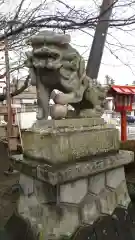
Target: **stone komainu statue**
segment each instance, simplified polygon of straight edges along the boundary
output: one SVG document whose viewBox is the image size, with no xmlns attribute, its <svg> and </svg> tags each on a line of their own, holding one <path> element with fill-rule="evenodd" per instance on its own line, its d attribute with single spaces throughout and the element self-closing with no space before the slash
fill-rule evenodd
<svg viewBox="0 0 135 240">
<path fill-rule="evenodd" d="M 97 116 L 101 115 L 103 108 L 102 103 L 105 96 L 104 92 L 99 84 L 93 85 L 93 81 L 86 75 L 85 64 L 84 60 L 76 50 L 70 44 L 70 35 L 58 34 L 52 31 L 44 31 L 30 38 L 28 42 L 32 47 L 32 51 L 26 53 L 27 59 L 25 63 L 30 70 L 31 84 L 36 87 L 37 91 L 37 95 L 38 109 L 37 119 L 47 119 L 49 114 L 56 119 L 69 117 L 68 106 L 69 104 L 74 108 L 73 115 L 70 115 L 70 117 L 88 117 Z M 53 99 L 55 104 L 52 106 L 50 111 L 49 105 L 49 101 L 51 97 Z M 54 94 L 54 88 L 62 92 L 59 94 Z"/>
</svg>

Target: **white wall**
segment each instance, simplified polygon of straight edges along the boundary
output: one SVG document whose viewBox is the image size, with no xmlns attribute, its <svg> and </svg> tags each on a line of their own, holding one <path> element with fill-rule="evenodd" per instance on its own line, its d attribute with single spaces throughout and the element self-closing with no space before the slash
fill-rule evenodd
<svg viewBox="0 0 135 240">
<path fill-rule="evenodd" d="M 26 129 L 32 127 L 33 124 L 36 120 L 36 112 L 24 112 L 20 113 L 17 113 L 16 120 L 16 124 L 19 120 L 19 122 L 21 129 Z"/>
<path fill-rule="evenodd" d="M 131 111 L 131 116 L 134 116 L 134 111 Z"/>
</svg>

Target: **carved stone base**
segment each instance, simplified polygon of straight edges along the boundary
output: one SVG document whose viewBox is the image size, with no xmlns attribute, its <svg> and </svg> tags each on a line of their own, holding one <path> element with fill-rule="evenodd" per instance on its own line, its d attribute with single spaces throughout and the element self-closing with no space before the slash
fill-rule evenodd
<svg viewBox="0 0 135 240">
<path fill-rule="evenodd" d="M 42 239 L 49 240 L 58 239 L 76 239 L 76 234 L 78 237 L 78 229 L 83 229 L 85 225 L 90 229 L 95 226 L 92 234 L 98 234 L 98 229 L 102 230 L 105 236 L 106 232 L 105 224 L 107 220 L 103 220 L 103 225 L 101 220 L 103 216 L 110 216 L 108 221 L 112 221 L 111 215 L 115 218 L 115 212 L 117 208 L 127 209 L 131 201 L 128 193 L 125 176 L 124 166 L 134 160 L 134 156 L 133 152 L 125 151 L 119 151 L 119 143 L 117 130 L 105 125 L 102 119 L 86 119 L 71 119 L 55 121 L 48 121 L 41 126 L 37 124 L 30 130 L 24 132 L 22 136 L 24 145 L 24 155 L 15 156 L 11 158 L 15 164 L 16 169 L 22 173 L 20 180 L 22 191 L 18 205 L 18 212 L 25 220 L 29 219 L 32 228 L 37 231 L 37 235 L 42 235 Z M 96 235 L 97 240 L 101 240 L 100 236 Z M 88 235 L 94 239 L 95 235 Z"/>
<path fill-rule="evenodd" d="M 26 219 L 29 219 L 34 229 L 36 228 L 39 233 L 43 235 L 43 239 L 56 239 L 67 238 L 71 238 L 78 230 L 83 228 L 86 224 L 90 230 L 92 226 L 104 216 L 110 216 L 113 214 L 115 218 L 114 212 L 119 206 L 123 209 L 127 209 L 131 200 L 128 194 L 125 177 L 124 167 L 123 165 L 133 161 L 133 153 L 122 151 L 118 154 L 109 154 L 103 161 L 108 165 L 100 165 L 101 158 L 92 158 L 89 162 L 95 161 L 96 164 L 94 169 L 90 168 L 86 169 L 81 166 L 81 177 L 77 167 L 75 172 L 75 168 L 76 164 L 69 165 L 65 165 L 56 169 L 55 181 L 52 181 L 51 178 L 45 178 L 41 180 L 38 176 L 39 166 L 32 170 L 38 178 L 34 177 L 34 179 L 21 175 L 20 183 L 23 190 L 19 203 L 18 208 L 19 213 Z M 43 169 L 46 171 L 46 176 L 49 175 L 49 169 L 51 174 L 51 168 Z M 68 173 L 67 169 L 71 169 L 72 174 Z M 63 170 L 63 178 L 59 177 Z M 26 167 L 25 163 L 25 168 L 26 174 L 28 174 Z M 74 172 L 72 172 L 73 166 L 74 168 Z M 23 160 L 21 160 L 22 164 L 23 166 Z M 88 163 L 85 162 L 86 167 Z M 82 165 L 83 163 L 77 163 Z M 29 166 L 30 168 L 30 161 Z"/>
<path fill-rule="evenodd" d="M 49 163 L 57 164 L 62 163 L 66 163 L 78 161 L 83 161 L 92 156 L 103 154 L 112 151 L 118 151 L 119 145 L 118 133 L 117 129 L 110 128 L 109 126 L 105 125 L 103 119 L 97 118 L 93 118 L 89 119 L 85 118 L 83 119 L 72 119 L 62 120 L 48 121 L 43 125 L 38 127 L 38 125 L 33 128 L 26 131 L 22 133 L 22 137 L 25 155 L 30 158 L 36 159 L 40 159 Z"/>
<path fill-rule="evenodd" d="M 68 237 L 72 235 L 76 230 L 80 226 L 87 225 L 91 225 L 101 217 L 104 215 L 111 215 L 119 205 L 127 210 L 130 200 L 128 193 L 126 184 L 124 171 L 124 167 L 120 167 L 120 168 L 101 173 L 93 176 L 57 186 L 57 196 L 55 190 L 51 190 L 49 186 L 48 187 L 48 191 L 51 191 L 49 200 L 49 192 L 47 196 L 45 191 L 43 197 L 43 185 L 41 185 L 35 181 L 36 194 L 38 201 L 42 204 L 44 212 L 44 218 L 43 228 L 47 227 L 45 228 L 48 230 L 44 232 L 46 239 L 50 239 L 51 234 L 57 239 L 64 235 Z M 44 190 L 47 189 L 46 183 L 44 185 Z M 41 188 L 38 187 L 41 186 Z"/>
<path fill-rule="evenodd" d="M 126 209 L 120 206 L 116 208 L 112 214 L 100 217 L 94 224 L 90 225 L 83 225 L 77 228 L 73 235 L 71 236 L 66 236 L 64 235 L 59 239 L 64 240 L 86 240 L 90 239 L 95 240 L 103 240 L 101 239 L 110 240 L 122 240 L 120 239 L 129 240 L 134 240 L 135 238 L 135 207 L 131 202 Z M 13 215 L 12 217 L 7 224 L 5 228 L 5 230 L 1 230 L 0 233 L 0 239 L 8 239 L 19 240 L 17 239 L 24 240 L 35 240 L 44 239 L 44 237 L 36 234 L 34 234 L 34 230 L 28 221 L 19 216 Z M 53 239 L 53 235 L 52 237 L 49 239 Z"/>
</svg>

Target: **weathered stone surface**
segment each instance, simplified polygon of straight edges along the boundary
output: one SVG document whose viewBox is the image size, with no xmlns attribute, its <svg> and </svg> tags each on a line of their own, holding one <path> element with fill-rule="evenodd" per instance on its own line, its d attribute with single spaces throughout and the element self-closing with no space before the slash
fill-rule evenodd
<svg viewBox="0 0 135 240">
<path fill-rule="evenodd" d="M 36 197 L 34 194 L 29 196 L 22 195 L 21 194 L 20 199 L 18 203 L 18 209 L 17 209 L 19 214 L 22 218 L 22 221 L 28 222 L 27 231 L 27 232 L 31 230 L 33 232 L 34 238 L 29 238 L 29 233 L 28 235 L 28 239 L 37 239 L 37 237 L 36 236 L 42 231 L 43 225 L 43 205 L 38 202 Z M 28 234 L 25 234 L 25 238 L 26 236 Z M 21 227 L 24 227 L 24 223 L 23 226 Z M 25 229 L 24 230 L 25 232 Z"/>
<path fill-rule="evenodd" d="M 33 193 L 34 192 L 33 183 L 33 178 L 27 176 L 23 174 L 21 174 L 20 177 L 20 181 L 19 182 L 23 191 L 24 195 L 27 196 Z"/>
<path fill-rule="evenodd" d="M 47 166 L 39 165 L 37 168 L 37 175 L 36 177 L 40 180 L 49 182 L 53 185 L 55 185 L 58 183 L 62 183 L 68 181 L 74 180 L 81 177 L 85 177 L 90 175 L 94 175 L 98 173 L 122 166 L 131 162 L 134 160 L 134 153 L 129 151 L 119 151 L 119 153 L 115 154 L 111 154 L 107 156 L 101 157 L 90 158 L 90 160 L 88 161 L 75 163 L 75 164 L 63 166 L 60 168 L 56 170 L 55 168 L 47 168 Z"/>
<path fill-rule="evenodd" d="M 85 66 L 85 62 L 83 58 L 76 49 L 73 48 L 69 43 L 70 39 L 68 35 L 54 33 L 56 32 L 52 30 L 52 33 L 46 31 L 42 33 L 40 31 L 36 36 L 32 36 L 29 42 L 33 50 L 26 53 L 27 59 L 25 62 L 25 64 L 29 69 L 31 80 L 32 85 L 36 86 L 37 94 L 37 106 L 38 104 L 37 120 L 48 119 L 49 114 L 56 119 L 58 119 L 69 116 L 68 113 L 63 115 L 61 110 L 62 110 L 64 105 L 72 105 L 74 109 L 74 113 L 71 117 L 75 116 L 78 117 L 86 117 L 101 116 L 104 110 L 103 108 L 104 106 L 103 102 L 105 98 L 106 94 L 104 88 L 96 80 L 95 82 L 90 78 L 86 74 Z M 52 115 L 49 107 L 49 103 L 51 92 L 56 89 L 63 92 L 57 95 L 54 100 L 55 105 L 52 107 L 56 109 L 55 110 Z"/>
<path fill-rule="evenodd" d="M 70 236 L 71 236 L 74 231 L 76 230 L 79 225 L 79 223 L 78 208 L 70 206 L 64 206 L 60 208 L 56 206 L 49 206 L 45 205 L 44 208 L 44 213 L 43 224 L 44 228 L 43 239 L 49 239 L 53 237 L 58 238 L 63 235 Z"/>
<path fill-rule="evenodd" d="M 51 43 L 60 45 L 63 44 L 61 45 L 65 44 L 70 43 L 71 39 L 70 35 L 66 34 L 58 33 L 51 31 L 43 31 L 41 32 L 37 35 L 31 37 L 28 41 L 29 44 L 33 43 L 31 44 L 36 45 L 40 43 L 40 44 L 49 43 L 49 44 Z"/>
<path fill-rule="evenodd" d="M 18 210 L 19 214 L 21 214 L 25 219 L 29 219 L 30 220 L 32 224 L 36 224 L 34 223 L 40 224 L 42 223 L 43 211 L 43 205 L 39 204 L 39 202 L 38 202 L 36 197 L 34 194 L 30 196 L 21 195 L 20 198 L 20 199 L 18 203 Z"/>
<path fill-rule="evenodd" d="M 97 220 L 97 219 L 100 215 L 99 209 L 98 208 L 97 199 L 96 197 L 89 194 L 90 195 L 87 195 L 85 200 L 84 201 L 81 206 L 81 210 L 82 214 L 81 213 L 82 220 L 83 225 L 84 223 L 87 224 L 91 224 L 95 221 Z"/>
<path fill-rule="evenodd" d="M 88 188 L 88 182 L 87 178 L 85 179 L 77 180 L 77 181 L 65 184 L 64 185 L 60 185 L 60 202 L 70 203 L 74 203 L 76 204 L 78 203 L 83 199 L 87 192 Z"/>
<path fill-rule="evenodd" d="M 126 181 L 127 180 L 123 180 L 119 185 L 116 190 L 116 194 L 117 204 L 126 208 L 128 207 L 128 206 L 131 201 L 128 193 Z"/>
<path fill-rule="evenodd" d="M 24 152 L 22 160 L 14 158 L 21 172 L 34 178 L 34 185 L 32 180 L 24 179 L 24 185 L 21 185 L 23 190 L 19 200 L 18 210 L 24 217 L 29 219 L 33 225 L 40 226 L 43 231 L 42 239 L 50 240 L 57 239 L 64 235 L 70 237 L 79 226 L 93 224 L 100 216 L 107 215 L 111 215 L 118 206 L 127 207 L 130 201 L 127 190 L 123 166 L 134 160 L 134 154 L 130 152 L 119 151 L 119 141 L 118 130 L 113 128 L 104 123 L 103 119 L 91 118 L 87 116 L 96 117 L 101 116 L 103 108 L 104 91 L 99 84 L 93 84 L 91 79 L 87 78 L 85 68 L 85 64 L 79 53 L 68 44 L 70 39 L 65 35 L 62 40 L 60 35 L 56 36 L 54 32 L 44 32 L 31 39 L 31 43 L 33 50 L 27 54 L 27 58 L 26 64 L 30 71 L 31 83 L 36 86 L 37 91 L 38 107 L 37 117 L 39 121 L 30 129 L 22 133 Z M 73 115 L 68 116 L 68 104 L 74 107 L 74 119 L 53 121 L 41 121 L 48 119 L 48 115 L 52 113 L 49 108 L 50 93 L 55 89 L 61 90 L 64 92 L 55 95 L 53 99 L 55 104 L 53 114 L 53 118 L 73 117 Z M 98 239 L 107 238 L 106 234 L 111 228 L 111 223 L 108 231 L 107 227 L 101 232 L 100 225 L 101 221 L 98 221 L 94 230 L 95 235 L 86 238 Z M 62 47 L 56 43 L 61 43 L 68 43 Z M 112 239 L 118 238 L 113 233 Z M 105 221 L 106 225 L 109 224 Z"/>
<path fill-rule="evenodd" d="M 129 205 L 128 209 L 125 209 L 119 206 L 115 211 L 113 215 L 106 215 L 101 217 L 99 221 L 94 223 L 92 226 L 86 225 L 80 226 L 80 227 L 76 233 L 75 231 L 73 238 L 71 239 L 78 240 L 126 240 L 131 240 L 135 239 L 135 211 L 134 204 L 129 204 Z"/>
<path fill-rule="evenodd" d="M 97 197 L 99 197 L 100 211 L 103 214 L 110 214 L 108 215 L 112 214 L 112 213 L 116 207 L 117 205 L 116 195 L 115 191 L 109 191 L 108 189 L 104 189 L 100 195 Z"/>
<path fill-rule="evenodd" d="M 83 126 L 83 127 L 87 127 L 100 126 L 104 125 L 104 119 L 102 118 L 85 118 L 81 119 L 78 118 L 74 119 L 70 119 L 52 120 L 44 120 L 36 121 L 36 123 L 34 123 L 31 130 L 36 131 L 40 131 L 44 130 L 44 132 L 50 132 L 48 131 L 52 132 L 55 130 L 53 129 L 65 128 L 74 129 L 72 130 L 77 129 Z M 49 127 L 50 129 L 48 129 Z"/>
<path fill-rule="evenodd" d="M 77 160 L 84 160 L 90 156 L 97 155 L 111 151 L 117 151 L 119 148 L 119 144 L 118 133 L 117 129 L 109 128 L 104 124 L 103 127 L 99 126 L 91 127 L 87 127 L 83 126 L 83 119 L 82 122 L 82 126 L 76 128 L 67 128 L 65 127 L 52 129 L 54 128 L 39 129 L 41 130 L 33 131 L 29 130 L 22 133 L 22 137 L 25 155 L 29 156 L 34 158 L 32 159 L 39 159 L 37 158 L 43 159 L 51 163 L 73 162 Z"/>
<path fill-rule="evenodd" d="M 38 193 L 39 195 L 36 199 L 35 195 L 27 196 L 22 196 L 19 202 L 19 206 L 18 210 L 24 218 L 28 218 L 31 222 L 32 225 L 42 229 L 44 239 L 55 239 L 59 238 L 63 235 L 70 237 L 75 230 L 82 224 L 93 224 L 98 218 L 104 214 L 107 215 L 111 215 L 116 208 L 120 205 L 126 208 L 130 202 L 130 199 L 128 195 L 126 185 L 126 181 L 122 181 L 120 185 L 115 188 L 109 189 L 105 189 L 105 176 L 104 178 L 101 172 L 98 179 L 98 173 L 93 179 L 93 188 L 96 183 L 96 179 L 98 180 L 102 177 L 102 184 L 97 180 L 97 186 L 99 183 L 99 188 L 95 185 L 96 190 L 94 194 L 87 193 L 85 194 L 85 188 L 87 185 L 87 179 L 81 180 L 76 181 L 72 183 L 63 184 L 60 188 L 60 197 L 58 190 L 56 196 L 58 199 L 58 203 L 46 204 L 45 202 L 48 197 L 49 196 L 45 196 L 48 191 L 43 193 L 42 194 L 40 190 Z M 43 191 L 45 186 L 44 183 L 33 181 L 38 183 L 37 186 L 41 185 L 41 189 L 43 186 Z M 65 202 L 61 202 L 62 197 L 65 198 Z M 84 193 L 85 197 L 81 198 Z M 49 195 L 52 196 L 52 191 Z M 77 187 L 80 186 L 80 189 Z M 72 191 L 74 188 L 74 192 Z"/>
<path fill-rule="evenodd" d="M 134 159 L 134 153 L 129 151 L 119 151 L 119 153 L 115 154 L 110 154 L 106 156 L 96 157 L 90 157 L 88 161 L 77 162 L 77 163 L 65 165 L 55 168 L 55 166 L 51 166 L 47 164 L 45 164 L 30 160 L 26 158 L 22 155 L 16 155 L 12 156 L 12 160 L 16 169 L 37 179 L 52 184 L 52 185 L 61 184 L 65 182 L 75 180 L 81 177 L 86 177 L 90 175 L 94 175 L 101 172 L 106 171 L 120 167 L 133 161 Z"/>
<path fill-rule="evenodd" d="M 96 157 L 89 161 L 85 162 L 79 162 L 75 164 L 66 164 L 56 167 L 55 165 L 51 166 L 47 165 L 39 165 L 44 166 L 45 178 L 50 180 L 55 185 L 51 187 L 50 183 L 43 182 L 34 180 L 34 189 L 35 193 L 30 196 L 21 196 L 18 209 L 22 216 L 26 219 L 28 218 L 31 222 L 32 226 L 37 226 L 38 229 L 42 229 L 43 239 L 59 239 L 62 235 L 69 237 L 74 233 L 79 226 L 92 224 L 100 217 L 104 215 L 111 215 L 118 206 L 121 206 L 126 209 L 130 201 L 127 190 L 124 172 L 122 166 L 133 160 L 133 154 L 130 152 L 120 151 L 119 153 L 100 158 Z M 84 178 L 78 179 L 80 172 Z M 117 174 L 111 170 L 115 167 Z M 117 178 L 117 181 L 116 181 L 112 178 Z"/>
<path fill-rule="evenodd" d="M 57 187 L 51 185 L 51 184 L 45 182 L 37 181 L 39 180 L 34 180 L 34 192 L 36 196 L 38 201 L 40 204 L 51 203 L 56 203 L 57 201 Z"/>
<path fill-rule="evenodd" d="M 96 175 L 89 177 L 89 191 L 92 192 L 90 193 L 99 194 L 101 190 L 105 188 L 105 173 L 103 172 L 104 173 L 100 173 Z"/>
<path fill-rule="evenodd" d="M 121 168 L 114 169 L 106 172 L 106 186 L 110 187 L 111 188 L 116 188 L 124 179 L 125 181 L 125 176 L 124 167 L 119 167 Z"/>
</svg>

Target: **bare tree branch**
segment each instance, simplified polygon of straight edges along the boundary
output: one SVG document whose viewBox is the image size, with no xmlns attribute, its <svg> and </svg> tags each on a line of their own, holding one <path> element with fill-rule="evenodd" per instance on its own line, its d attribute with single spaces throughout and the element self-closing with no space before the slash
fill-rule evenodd
<svg viewBox="0 0 135 240">
<path fill-rule="evenodd" d="M 29 80 L 29 75 L 28 75 L 23 85 L 23 86 L 18 89 L 17 89 L 13 92 L 11 93 L 11 97 L 17 96 L 18 95 L 24 91 L 24 90 L 28 88 Z M 0 94 L 0 101 L 2 101 L 6 100 L 6 94 Z"/>
<path fill-rule="evenodd" d="M 64 31 L 74 30 L 74 31 L 78 30 L 92 37 L 93 36 L 92 32 L 95 28 L 99 20 L 99 14 L 97 8 L 99 11 L 98 1 L 95 1 L 97 9 L 93 9 L 92 7 L 87 8 L 84 3 L 84 8 L 77 8 L 68 4 L 61 0 L 55 0 L 55 3 L 62 5 L 65 8 L 62 12 L 58 5 L 56 12 L 52 14 L 51 12 L 47 11 L 48 7 L 48 2 L 46 0 L 31 8 L 29 4 L 25 10 L 23 5 L 28 1 L 22 0 L 18 6 L 16 11 L 12 12 L 10 16 L 7 17 L 4 13 L 0 12 L 0 41 L 3 41 L 8 36 L 9 50 L 16 55 L 17 60 L 10 61 L 11 73 L 13 73 L 24 67 L 23 63 L 25 58 L 24 54 L 26 47 L 26 41 L 29 37 L 38 32 L 42 29 L 58 29 Z M 132 25 L 132 31 L 135 30 L 135 15 L 133 11 L 128 14 L 119 14 L 123 11 L 128 8 L 135 8 L 135 0 L 116 0 L 112 6 L 110 6 L 113 10 L 113 15 L 109 22 L 109 29 L 118 29 L 121 31 L 130 32 L 131 27 Z M 127 51 L 132 48 L 124 46 L 122 42 L 121 44 L 115 41 L 113 46 L 111 41 L 107 40 L 106 46 L 110 53 L 116 57 L 118 55 L 111 48 L 118 47 Z M 0 74 L 0 79 L 3 79 L 7 73 L 2 73 L 4 74 Z M 6 34 L 2 33 L 3 30 L 5 30 Z M 0 1 L 0 6 L 4 2 Z M 101 19 L 101 21 L 107 21 L 102 19 Z M 109 37 L 110 32 L 107 36 Z M 22 53 L 20 56 L 20 52 Z"/>
</svg>

